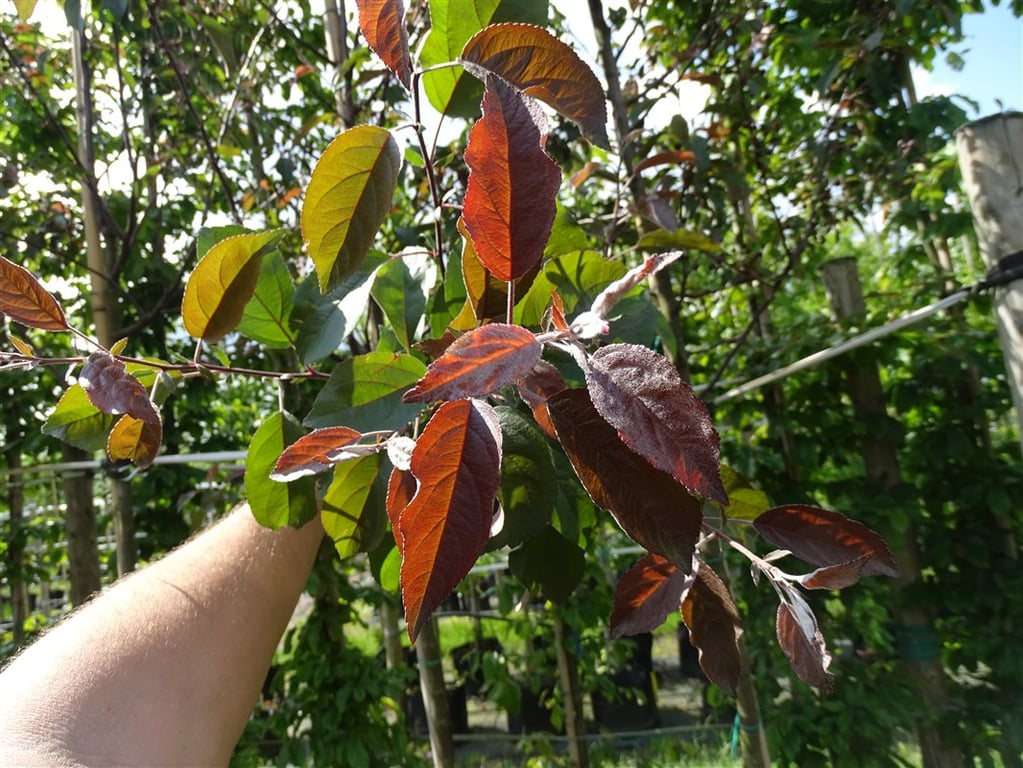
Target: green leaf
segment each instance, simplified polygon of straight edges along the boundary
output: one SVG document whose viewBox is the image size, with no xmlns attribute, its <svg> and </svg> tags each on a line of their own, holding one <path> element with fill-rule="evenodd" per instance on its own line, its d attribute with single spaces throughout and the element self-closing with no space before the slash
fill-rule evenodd
<svg viewBox="0 0 1023 768">
<path fill-rule="evenodd" d="M 411 351 L 416 331 L 426 307 L 428 295 L 435 281 L 435 262 L 427 254 L 392 259 L 383 264 L 377 272 L 372 285 L 372 295 L 384 313 L 400 342 L 407 351 Z"/>
<path fill-rule="evenodd" d="M 74 384 L 65 391 L 42 427 L 44 433 L 86 451 L 105 450 L 107 436 L 119 416 L 103 413 L 91 403 L 84 389 L 78 384 Z"/>
<path fill-rule="evenodd" d="M 720 469 L 721 479 L 729 499 L 729 504 L 724 510 L 725 515 L 730 518 L 748 520 L 752 520 L 768 510 L 771 506 L 767 496 L 764 492 L 753 487 L 747 478 L 727 465 L 721 464 Z"/>
<path fill-rule="evenodd" d="M 371 126 L 358 126 L 345 132 L 327 147 L 314 169 L 307 188 L 302 210 L 302 231 L 319 280 L 321 292 L 329 293 L 360 268 L 369 251 L 378 230 L 390 209 L 401 161 L 401 153 L 390 132 L 382 128 Z"/>
<path fill-rule="evenodd" d="M 195 338 L 215 342 L 236 328 L 242 317 L 245 307 L 256 289 L 262 258 L 275 248 L 284 230 L 278 229 L 264 232 L 236 235 L 220 240 L 205 253 L 188 279 L 182 304 L 182 317 L 187 331 Z"/>
<path fill-rule="evenodd" d="M 399 429 L 419 414 L 424 406 L 420 404 L 406 404 L 401 401 L 402 393 L 426 373 L 426 366 L 418 359 L 409 355 L 398 355 L 377 351 L 342 361 L 333 371 L 331 377 L 321 390 L 304 422 L 308 426 L 313 428 L 343 425 L 365 432 L 384 429 Z"/>
<path fill-rule="evenodd" d="M 337 288 L 326 295 L 320 293 L 316 277 L 311 275 L 299 284 L 294 297 L 294 308 L 291 314 L 291 322 L 297 333 L 296 347 L 303 361 L 309 364 L 330 355 L 338 349 L 346 335 L 352 332 L 364 313 L 368 304 L 375 269 L 387 260 L 387 255 L 377 251 L 371 251 L 361 269 L 343 281 Z"/>
<path fill-rule="evenodd" d="M 198 259 L 202 259 L 210 249 L 223 240 L 236 235 L 249 234 L 243 226 L 234 224 L 215 227 L 202 227 L 197 234 L 196 240 L 197 254 Z"/>
<path fill-rule="evenodd" d="M 515 547 L 540 532 L 551 520 L 558 488 L 552 455 L 546 439 L 532 421 L 513 408 L 502 406 L 496 408 L 503 434 L 500 497 L 504 515 L 504 527 L 488 544 L 488 549 L 492 550 L 504 546 Z"/>
<path fill-rule="evenodd" d="M 37 0 L 14 0 L 15 7 L 17 11 L 19 19 L 22 23 L 27 23 L 34 12 Z"/>
<path fill-rule="evenodd" d="M 508 565 L 517 578 L 531 590 L 540 592 L 549 600 L 560 603 L 568 599 L 582 578 L 585 566 L 583 550 L 574 543 L 567 540 L 552 527 L 546 526 L 542 532 L 509 554 Z"/>
<path fill-rule="evenodd" d="M 245 489 L 253 515 L 260 524 L 275 530 L 285 526 L 300 527 L 316 516 L 315 481 L 314 477 L 303 477 L 289 483 L 279 483 L 269 479 L 269 474 L 284 448 L 303 435 L 304 431 L 295 417 L 285 412 L 276 412 L 263 422 L 253 436 L 248 449 L 245 476 Z"/>
<path fill-rule="evenodd" d="M 638 241 L 636 248 L 641 250 L 680 249 L 694 249 L 714 253 L 723 252 L 723 247 L 710 238 L 698 232 L 680 229 L 673 232 L 669 232 L 665 230 L 658 230 L 645 235 Z"/>
<path fill-rule="evenodd" d="M 289 317 L 293 304 L 295 290 L 289 270 L 280 253 L 274 253 L 263 260 L 253 296 L 246 305 L 237 329 L 242 334 L 270 348 L 290 348 L 296 345 L 296 335 L 289 322 Z"/>
<path fill-rule="evenodd" d="M 321 515 L 325 531 L 334 542 L 336 550 L 341 557 L 349 557 L 364 549 L 369 538 L 372 517 L 366 505 L 381 463 L 381 454 L 371 454 L 354 460 L 341 462 L 335 467 L 333 479 L 324 496 Z"/>
<path fill-rule="evenodd" d="M 517 21 L 546 26 L 548 15 L 548 4 L 546 0 L 476 0 L 469 2 L 462 0 L 430 0 L 431 29 L 421 48 L 419 56 L 420 66 L 424 68 L 457 60 L 465 44 L 474 34 L 491 23 Z M 426 72 L 423 76 L 423 85 L 430 103 L 443 115 L 471 118 L 479 115 L 483 87 L 480 81 L 466 73 L 460 65 Z"/>
<path fill-rule="evenodd" d="M 550 303 L 552 291 L 557 291 L 563 300 L 566 313 L 571 315 L 579 304 L 587 308 L 604 287 L 623 276 L 628 271 L 621 262 L 606 260 L 599 252 L 586 250 L 563 255 L 547 262 L 525 296 L 515 308 L 515 322 L 528 326 L 538 325 Z"/>
<path fill-rule="evenodd" d="M 381 588 L 390 593 L 397 594 L 399 590 L 400 582 L 400 575 L 401 557 L 397 547 L 393 546 L 385 559 L 381 565 L 379 575 L 379 581 Z"/>
</svg>

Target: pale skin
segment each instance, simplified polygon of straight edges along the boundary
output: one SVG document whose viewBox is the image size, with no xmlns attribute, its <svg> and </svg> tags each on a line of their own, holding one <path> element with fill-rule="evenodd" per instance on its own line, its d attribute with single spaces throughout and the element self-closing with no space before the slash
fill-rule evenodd
<svg viewBox="0 0 1023 768">
<path fill-rule="evenodd" d="M 298 530 L 269 531 L 255 522 L 247 505 L 239 506 L 218 524 L 160 560 L 113 585 L 27 649 L 0 674 L 0 766 L 226 766 L 254 706 L 275 650 L 309 574 L 324 532 L 317 519 Z"/>
</svg>

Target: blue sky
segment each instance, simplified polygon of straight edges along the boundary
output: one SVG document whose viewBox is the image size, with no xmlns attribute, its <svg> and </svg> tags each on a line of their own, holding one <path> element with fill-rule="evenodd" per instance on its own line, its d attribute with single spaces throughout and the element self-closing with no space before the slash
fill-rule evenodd
<svg viewBox="0 0 1023 768">
<path fill-rule="evenodd" d="M 988 6 L 984 13 L 965 15 L 963 31 L 966 39 L 951 48 L 965 60 L 965 67 L 958 73 L 946 66 L 943 57 L 936 61 L 933 73 L 917 69 L 914 74 L 919 96 L 943 94 L 962 94 L 980 103 L 980 112 L 975 114 L 971 107 L 964 105 L 971 117 L 981 117 L 1001 111 L 995 100 L 1000 98 L 1003 109 L 1023 111 L 1023 19 L 1014 18 L 1008 6 L 1010 0 L 1002 0 L 1000 7 Z"/>
</svg>

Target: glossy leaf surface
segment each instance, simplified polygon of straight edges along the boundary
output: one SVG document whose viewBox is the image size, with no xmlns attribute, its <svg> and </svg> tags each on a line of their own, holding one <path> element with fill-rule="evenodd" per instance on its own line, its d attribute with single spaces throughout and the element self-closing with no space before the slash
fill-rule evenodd
<svg viewBox="0 0 1023 768">
<path fill-rule="evenodd" d="M 313 518 L 317 513 L 315 497 L 315 480 L 311 477 L 301 478 L 291 483 L 280 483 L 270 479 L 270 473 L 283 450 L 302 436 L 305 432 L 295 417 L 285 412 L 277 412 L 268 417 L 257 429 L 250 442 L 246 461 L 245 480 L 245 491 L 254 517 L 262 525 L 275 530 L 285 526 L 300 527 Z"/>
<path fill-rule="evenodd" d="M 404 548 L 401 575 L 402 590 L 409 636 L 414 640 L 429 616 L 466 574 L 484 549 L 490 534 L 496 492 L 500 481 L 501 435 L 497 418 L 490 407 L 478 401 L 459 400 L 442 404 L 425 428 L 412 455 L 412 471 L 419 483 L 415 496 L 399 517 L 399 526 Z"/>
<path fill-rule="evenodd" d="M 669 614 L 680 607 L 681 597 L 686 581 L 686 575 L 665 558 L 652 554 L 646 554 L 619 579 L 616 586 L 610 623 L 611 637 L 629 636 L 652 631 L 663 624 Z"/>
<path fill-rule="evenodd" d="M 236 328 L 241 320 L 247 304 L 254 294 L 260 272 L 262 258 L 272 251 L 283 233 L 280 229 L 270 231 L 230 236 L 218 242 L 202 256 L 186 283 L 182 307 L 182 318 L 189 335 L 214 343 Z"/>
<path fill-rule="evenodd" d="M 359 16 L 359 27 L 368 44 L 406 88 L 410 88 L 412 68 L 407 32 L 405 26 L 405 10 L 401 0 L 356 0 Z"/>
<path fill-rule="evenodd" d="M 334 469 L 334 477 L 323 498 L 321 517 L 325 531 L 332 540 L 340 557 L 350 557 L 363 549 L 370 536 L 373 522 L 367 508 L 367 501 L 381 463 L 381 455 L 372 454 L 338 464 Z"/>
<path fill-rule="evenodd" d="M 90 401 L 84 389 L 78 384 L 74 384 L 65 391 L 41 428 L 44 433 L 84 450 L 93 451 L 105 449 L 109 432 L 118 418 L 114 415 L 102 412 Z"/>
<path fill-rule="evenodd" d="M 287 447 L 280 455 L 271 473 L 271 479 L 281 482 L 288 482 L 303 476 L 315 474 L 328 470 L 338 462 L 345 449 L 360 440 L 362 435 L 359 431 L 343 426 L 318 429 L 301 437 Z"/>
<path fill-rule="evenodd" d="M 402 393 L 426 373 L 426 366 L 415 357 L 378 351 L 345 360 L 338 364 L 321 390 L 304 422 L 310 428 L 344 425 L 363 432 L 385 429 L 399 429 L 417 416 L 423 405 L 402 403 Z"/>
<path fill-rule="evenodd" d="M 824 641 L 812 613 L 805 604 L 792 604 L 781 602 L 778 607 L 776 623 L 776 632 L 779 645 L 788 659 L 792 668 L 801 679 L 808 684 L 829 691 L 833 682 L 833 675 L 827 670 L 832 658 L 825 648 Z"/>
<path fill-rule="evenodd" d="M 146 421 L 126 414 L 115 423 L 108 436 L 106 448 L 108 457 L 113 461 L 129 461 L 141 469 L 151 466 L 159 451 L 162 439 L 162 424 L 159 419 Z"/>
<path fill-rule="evenodd" d="M 403 553 L 404 547 L 399 523 L 401 514 L 411 501 L 415 494 L 418 486 L 418 482 L 412 472 L 395 468 L 392 471 L 388 481 L 386 500 L 386 510 L 399 553 Z"/>
<path fill-rule="evenodd" d="M 529 290 L 515 307 L 515 321 L 528 326 L 539 325 L 551 301 L 551 294 L 556 291 L 564 303 L 564 311 L 571 316 L 578 306 L 588 307 L 608 284 L 624 276 L 628 270 L 621 262 L 605 259 L 599 252 L 586 250 L 568 253 L 547 261 Z"/>
<path fill-rule="evenodd" d="M 748 479 L 727 465 L 721 465 L 721 479 L 729 501 L 723 512 L 727 518 L 746 520 L 752 520 L 767 510 L 770 506 L 767 495 L 762 491 L 753 487 Z"/>
<path fill-rule="evenodd" d="M 467 397 L 484 397 L 530 371 L 540 358 L 542 347 L 531 332 L 519 326 L 493 323 L 471 331 L 456 339 L 439 358 L 430 365 L 425 376 L 403 396 L 403 402 L 410 403 L 457 399 Z"/>
<path fill-rule="evenodd" d="M 294 302 L 294 286 L 290 272 L 281 255 L 276 251 L 263 258 L 253 295 L 245 306 L 237 328 L 238 332 L 270 348 L 293 348 L 297 340 L 296 333 L 290 325 L 290 312 Z"/>
<path fill-rule="evenodd" d="M 546 118 L 537 104 L 497 78 L 488 78 L 483 101 L 483 116 L 472 128 L 464 159 L 470 170 L 463 211 L 464 222 L 480 261 L 498 279 L 507 281 L 519 278 L 540 262 L 556 215 L 555 199 L 562 178 L 558 166 L 542 147 L 546 132 Z"/>
<path fill-rule="evenodd" d="M 543 101 L 563 116 L 577 123 L 586 138 L 604 149 L 610 149 L 606 131 L 607 115 L 604 92 L 595 75 L 570 47 L 539 26 L 509 23 L 490 25 L 474 35 L 466 44 L 461 53 L 461 60 L 467 69 L 483 79 L 489 74 L 497 75 L 529 95 Z"/>
<path fill-rule="evenodd" d="M 700 503 L 668 474 L 656 468 L 632 451 L 621 441 L 616 432 L 595 409 L 584 389 L 566 389 L 550 398 L 547 405 L 559 438 L 582 484 L 596 504 L 609 511 L 625 532 L 646 549 L 670 560 L 683 572 L 689 571 L 702 520 Z"/>
<path fill-rule="evenodd" d="M 688 583 L 681 604 L 682 618 L 690 634 L 690 641 L 699 651 L 699 664 L 708 678 L 728 693 L 734 695 L 741 672 L 741 656 L 738 643 L 742 630 L 740 617 L 727 588 L 715 572 L 702 562 Z"/>
<path fill-rule="evenodd" d="M 377 271 L 373 280 L 371 294 L 384 313 L 402 346 L 410 352 L 417 329 L 426 307 L 427 296 L 424 290 L 432 284 L 434 260 L 424 255 L 421 259 L 407 258 L 394 258 L 381 265 Z"/>
<path fill-rule="evenodd" d="M 705 405 L 681 379 L 676 368 L 663 356 L 638 345 L 615 344 L 598 349 L 590 356 L 586 371 L 586 379 L 595 408 L 616 430 L 626 444 L 657 468 L 669 473 L 687 488 L 707 498 L 727 504 L 728 498 L 719 476 L 719 440 Z"/>
<path fill-rule="evenodd" d="M 491 23 L 517 21 L 540 25 L 547 24 L 548 4 L 543 0 L 430 0 L 430 30 L 419 52 L 419 62 L 425 68 L 456 60 L 465 44 L 474 34 Z M 423 85 L 429 101 L 442 114 L 469 118 L 478 116 L 483 87 L 480 80 L 467 74 L 461 66 L 441 68 L 423 73 Z"/>
<path fill-rule="evenodd" d="M 866 558 L 861 571 L 863 576 L 873 575 L 898 576 L 899 570 L 890 550 L 882 537 L 866 526 L 839 513 L 807 505 L 789 505 L 771 509 L 756 518 L 753 524 L 760 535 L 777 547 L 788 550 L 796 557 L 814 566 L 821 567 L 842 565 L 862 557 Z"/>
<path fill-rule="evenodd" d="M 50 331 L 66 331 L 68 327 L 64 313 L 55 299 L 29 271 L 5 258 L 0 255 L 0 313 L 25 326 Z"/>
<path fill-rule="evenodd" d="M 400 151 L 389 131 L 375 126 L 358 126 L 345 132 L 330 144 L 317 162 L 307 187 L 302 210 L 302 233 L 317 273 L 321 292 L 326 293 L 333 290 L 361 266 L 390 207 L 401 163 Z"/>
</svg>

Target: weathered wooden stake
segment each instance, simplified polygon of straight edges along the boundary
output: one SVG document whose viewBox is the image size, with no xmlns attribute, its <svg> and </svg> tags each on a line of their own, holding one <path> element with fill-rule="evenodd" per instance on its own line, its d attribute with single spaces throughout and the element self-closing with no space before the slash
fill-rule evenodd
<svg viewBox="0 0 1023 768">
<path fill-rule="evenodd" d="M 452 724 L 442 666 L 442 658 L 437 619 L 434 615 L 423 626 L 415 642 L 421 688 L 427 717 L 432 757 L 434 768 L 454 768 L 454 748 Z"/>
<path fill-rule="evenodd" d="M 893 553 L 901 571 L 893 589 L 893 609 L 896 621 L 896 638 L 903 664 L 910 679 L 914 681 L 921 706 L 915 720 L 924 768 L 957 768 L 963 765 L 962 755 L 944 740 L 935 723 L 936 716 L 948 709 L 949 703 L 940 656 L 940 645 L 929 609 L 906 598 L 907 589 L 921 579 L 920 558 L 915 527 L 911 522 L 900 535 L 900 540 L 891 540 Z M 886 416 L 887 404 L 876 365 L 860 365 L 853 356 L 845 356 L 843 360 L 846 384 L 856 418 L 865 423 Z M 822 274 L 833 315 L 839 319 L 865 314 L 865 305 L 855 259 L 843 258 L 823 264 Z M 902 484 L 901 469 L 894 443 L 887 435 L 867 429 L 861 442 L 867 481 L 891 492 Z"/>
<path fill-rule="evenodd" d="M 1007 112 L 966 124 L 956 131 L 956 140 L 963 185 L 969 199 L 983 258 L 989 270 L 998 269 L 1001 260 L 1016 254 L 1016 259 L 1023 262 L 1023 112 Z M 1023 450 L 1023 279 L 1017 279 L 995 291 L 995 313 L 1016 414 L 1020 441 Z"/>
</svg>

